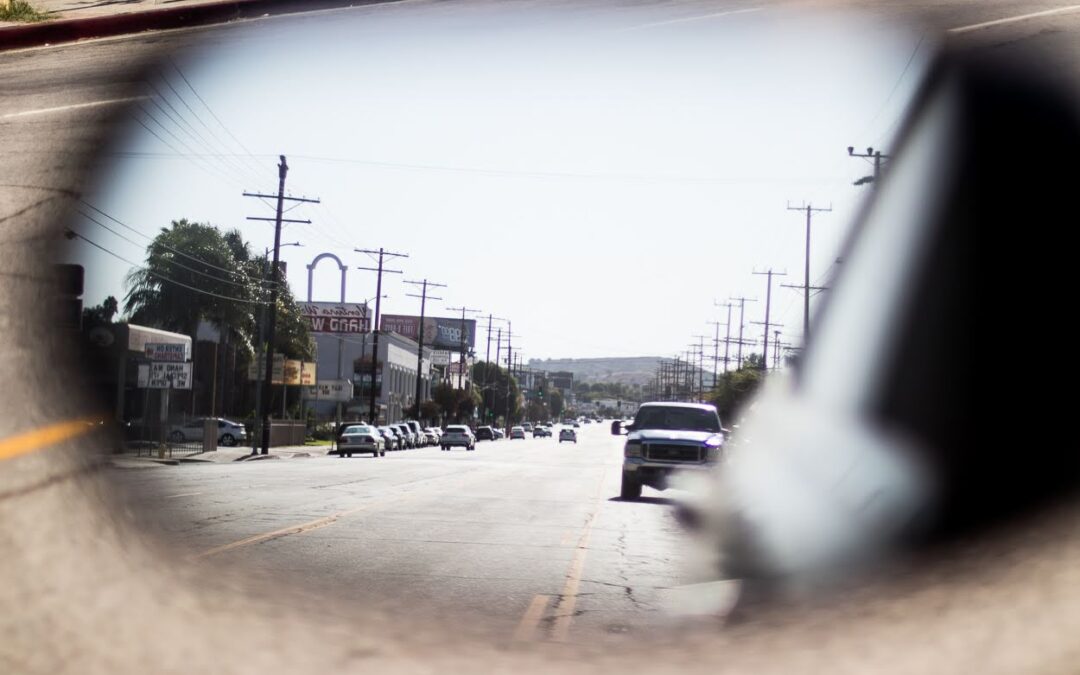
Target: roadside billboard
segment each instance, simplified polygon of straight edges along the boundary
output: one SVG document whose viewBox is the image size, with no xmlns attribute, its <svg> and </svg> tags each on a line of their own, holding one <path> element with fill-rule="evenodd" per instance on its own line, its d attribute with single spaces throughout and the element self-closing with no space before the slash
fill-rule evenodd
<svg viewBox="0 0 1080 675">
<path fill-rule="evenodd" d="M 370 331 L 370 326 L 368 306 L 363 303 L 312 302 L 300 303 L 301 315 L 308 321 L 310 332 L 315 333 L 352 334 L 362 334 Z"/>
<path fill-rule="evenodd" d="M 274 354 L 271 384 L 276 385 L 283 384 L 285 369 L 285 359 L 283 354 Z M 260 381 L 264 380 L 265 368 L 265 362 L 261 360 L 254 360 L 249 363 L 248 372 L 248 379 L 254 381 Z"/>
<path fill-rule="evenodd" d="M 314 386 L 316 383 L 316 377 L 317 363 L 313 362 L 303 362 L 301 367 L 300 380 L 300 384 L 303 386 Z"/>
<path fill-rule="evenodd" d="M 283 383 L 286 385 L 301 385 L 301 375 L 302 361 L 289 359 L 284 361 L 284 378 Z"/>
<path fill-rule="evenodd" d="M 466 350 L 475 347 L 475 338 L 476 320 L 444 317 L 424 317 L 423 345 L 439 350 L 460 351 L 463 340 Z M 412 340 L 417 340 L 419 336 L 420 317 L 412 315 L 394 315 L 384 314 L 381 318 L 380 330 L 395 332 Z"/>
</svg>

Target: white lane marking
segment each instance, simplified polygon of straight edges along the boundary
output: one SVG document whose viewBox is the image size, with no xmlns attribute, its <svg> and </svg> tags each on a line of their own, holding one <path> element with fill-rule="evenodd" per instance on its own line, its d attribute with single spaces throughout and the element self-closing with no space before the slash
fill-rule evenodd
<svg viewBox="0 0 1080 675">
<path fill-rule="evenodd" d="M 642 24 L 621 29 L 616 32 L 625 32 L 679 23 L 709 19 L 714 18 L 761 11 L 764 8 L 759 7 L 755 8 L 748 8 L 718 12 L 702 15 L 654 22 Z"/>
<path fill-rule="evenodd" d="M 1080 10 L 1080 4 L 1067 6 L 1021 15 L 983 22 L 966 26 L 951 28 L 946 31 L 947 33 L 958 34 L 995 26 L 1023 21 L 1030 19 L 1043 17 L 1071 12 Z"/>
<path fill-rule="evenodd" d="M 146 96 L 138 96 L 97 101 L 47 108 L 10 113 L 0 115 L 0 119 L 9 119 L 37 115 L 55 113 L 88 108 L 125 103 L 146 99 Z"/>
<path fill-rule="evenodd" d="M 201 492 L 193 492 L 189 493 L 186 493 L 171 495 L 164 497 L 166 499 L 171 499 L 185 497 L 194 496 L 204 494 Z"/>
</svg>

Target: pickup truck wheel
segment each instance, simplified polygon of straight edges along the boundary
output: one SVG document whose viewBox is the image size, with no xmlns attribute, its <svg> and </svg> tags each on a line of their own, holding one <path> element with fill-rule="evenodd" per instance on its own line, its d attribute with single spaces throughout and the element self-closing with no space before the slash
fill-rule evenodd
<svg viewBox="0 0 1080 675">
<path fill-rule="evenodd" d="M 639 498 L 642 490 L 642 486 L 640 482 L 626 472 L 622 473 L 621 492 L 621 499 L 626 500 Z"/>
</svg>

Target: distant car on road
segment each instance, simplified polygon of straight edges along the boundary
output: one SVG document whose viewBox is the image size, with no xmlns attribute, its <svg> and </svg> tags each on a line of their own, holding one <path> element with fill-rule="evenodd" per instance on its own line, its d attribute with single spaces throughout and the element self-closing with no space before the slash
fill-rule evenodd
<svg viewBox="0 0 1080 675">
<path fill-rule="evenodd" d="M 433 427 L 424 429 L 424 434 L 428 445 L 432 446 L 439 445 L 439 441 L 441 434 L 441 430 Z"/>
<path fill-rule="evenodd" d="M 337 449 L 334 451 L 342 457 L 351 457 L 355 453 L 371 453 L 373 457 L 385 456 L 385 446 L 383 436 L 376 427 L 365 425 L 350 425 L 345 428 L 337 440 Z"/>
<path fill-rule="evenodd" d="M 168 437 L 169 441 L 175 443 L 198 441 L 202 441 L 204 434 L 204 421 L 208 418 L 196 418 L 182 425 L 176 425 L 171 428 Z M 217 421 L 218 437 L 218 444 L 229 447 L 247 440 L 246 428 L 242 424 L 222 418 L 209 418 Z"/>
<path fill-rule="evenodd" d="M 560 430 L 559 437 L 559 441 L 560 445 L 563 441 L 573 441 L 576 445 L 577 439 L 576 432 L 573 428 L 565 427 Z"/>
<path fill-rule="evenodd" d="M 530 423 L 526 422 L 521 425 L 525 432 L 529 433 L 533 431 L 533 425 Z"/>
<path fill-rule="evenodd" d="M 547 426 L 538 424 L 534 427 L 533 432 L 533 438 L 544 437 L 552 437 L 552 432 Z"/>
<path fill-rule="evenodd" d="M 510 437 L 511 440 L 516 439 L 525 439 L 526 435 L 525 430 L 523 426 L 515 426 L 511 428 Z"/>
<path fill-rule="evenodd" d="M 495 440 L 495 433 L 493 428 L 489 426 L 479 426 L 475 432 L 476 440 L 480 441 L 483 440 Z"/>
<path fill-rule="evenodd" d="M 474 450 L 476 439 L 469 427 L 464 425 L 448 425 L 445 430 L 440 442 L 442 451 L 447 451 L 452 447 L 464 447 L 469 451 Z"/>
<path fill-rule="evenodd" d="M 498 428 L 494 428 L 495 440 L 505 438 L 505 434 L 502 429 Z"/>
</svg>

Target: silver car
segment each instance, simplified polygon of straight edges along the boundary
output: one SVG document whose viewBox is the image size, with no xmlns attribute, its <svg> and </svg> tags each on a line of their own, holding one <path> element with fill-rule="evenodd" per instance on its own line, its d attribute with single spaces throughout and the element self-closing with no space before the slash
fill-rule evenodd
<svg viewBox="0 0 1080 675">
<path fill-rule="evenodd" d="M 464 447 L 469 451 L 474 450 L 476 441 L 475 437 L 469 427 L 464 425 L 448 425 L 440 441 L 442 451 L 447 451 L 452 447 Z"/>
<path fill-rule="evenodd" d="M 220 418 L 209 418 L 216 420 L 218 432 L 218 444 L 229 447 L 248 441 L 247 431 L 243 424 Z M 171 428 L 168 437 L 169 441 L 174 443 L 191 442 L 202 442 L 204 435 L 204 423 L 207 418 L 198 418 L 181 425 L 176 425 Z"/>
<path fill-rule="evenodd" d="M 373 457 L 385 456 L 385 444 L 382 435 L 376 427 L 365 425 L 353 425 L 345 428 L 338 440 L 336 453 L 343 457 L 351 457 L 355 453 L 371 453 Z"/>
</svg>

